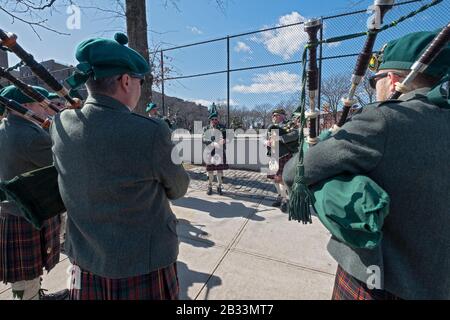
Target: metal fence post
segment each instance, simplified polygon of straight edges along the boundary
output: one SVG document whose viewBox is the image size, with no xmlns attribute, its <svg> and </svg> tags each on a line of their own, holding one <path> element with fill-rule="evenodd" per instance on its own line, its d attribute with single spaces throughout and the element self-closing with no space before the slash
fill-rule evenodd
<svg viewBox="0 0 450 320">
<path fill-rule="evenodd" d="M 230 128 L 230 38 L 231 37 L 227 36 L 227 128 Z"/>
<path fill-rule="evenodd" d="M 319 57 L 319 72 L 318 79 L 319 77 L 318 92 L 318 112 L 319 110 L 317 129 L 318 127 L 318 133 L 322 132 L 321 131 L 320 120 L 321 122 L 321 113 L 320 115 L 321 107 L 321 96 L 322 76 L 322 63 L 323 53 L 322 49 L 323 45 L 322 43 L 323 39 L 323 17 L 321 17 L 322 24 L 320 30 L 320 36 Z"/>
<path fill-rule="evenodd" d="M 161 90 L 162 98 L 161 96 L 162 102 L 162 108 L 163 116 L 165 116 L 165 100 L 164 83 L 164 52 L 165 51 L 161 50 L 161 54 L 160 59 L 161 63 Z"/>
</svg>

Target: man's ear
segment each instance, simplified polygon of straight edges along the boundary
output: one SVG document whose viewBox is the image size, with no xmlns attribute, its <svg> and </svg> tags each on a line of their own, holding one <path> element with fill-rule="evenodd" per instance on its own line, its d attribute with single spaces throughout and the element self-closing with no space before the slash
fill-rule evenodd
<svg viewBox="0 0 450 320">
<path fill-rule="evenodd" d="M 120 85 L 124 91 L 128 93 L 130 89 L 130 83 L 131 79 L 128 74 L 123 74 L 121 78 Z"/>
<path fill-rule="evenodd" d="M 397 82 L 401 82 L 401 77 L 396 74 L 392 72 L 388 72 L 388 77 L 390 81 L 390 90 L 391 92 L 395 92 L 395 85 Z"/>
</svg>

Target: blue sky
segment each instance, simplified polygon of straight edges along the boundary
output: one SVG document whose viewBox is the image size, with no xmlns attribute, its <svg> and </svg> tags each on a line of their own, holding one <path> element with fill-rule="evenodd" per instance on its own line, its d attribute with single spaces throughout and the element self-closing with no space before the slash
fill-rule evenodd
<svg viewBox="0 0 450 320">
<path fill-rule="evenodd" d="M 343 0 L 337 1 L 323 0 L 224 0 L 224 10 L 219 9 L 213 0 L 176 0 L 177 8 L 170 4 L 166 7 L 163 0 L 147 1 L 150 49 L 160 47 L 164 48 L 217 38 L 305 20 L 314 17 L 333 15 L 349 11 L 365 9 L 374 1 Z M 57 6 L 54 12 L 40 15 L 48 20 L 48 25 L 69 35 L 59 35 L 38 28 L 42 41 L 25 25 L 16 20 L 13 25 L 5 13 L 0 13 L 1 28 L 18 34 L 21 45 L 32 53 L 39 61 L 51 59 L 64 63 L 75 64 L 74 51 L 77 43 L 86 38 L 97 36 L 112 37 L 116 31 L 125 30 L 125 19 L 111 17 L 111 13 L 85 9 L 81 10 L 81 30 L 68 30 L 65 23 L 69 16 L 66 6 Z M 233 104 L 250 107 L 265 103 L 276 104 L 298 95 L 300 76 L 300 64 L 236 72 L 231 75 L 231 100 Z M 235 38 L 230 41 L 231 68 L 241 68 L 300 60 L 301 52 L 305 39 L 302 26 Z M 166 52 L 173 71 L 171 77 L 224 70 L 226 69 L 226 41 Z M 166 94 L 207 104 L 213 101 L 220 101 L 226 99 L 226 74 L 166 82 Z M 376 47 L 398 35 L 414 31 L 435 29 L 445 24 L 450 12 L 449 0 L 444 0 L 444 3 L 402 24 L 394 32 L 390 30 L 379 36 Z M 364 13 L 350 17 L 325 20 L 324 38 L 365 30 L 368 14 Z M 324 56 L 357 53 L 361 48 L 364 38 L 324 46 Z M 351 73 L 356 58 L 324 61 L 323 76 L 335 73 Z M 113 10 L 115 1 L 77 0 L 79 4 L 86 7 L 95 6 Z M 386 22 L 419 7 L 419 3 L 397 8 L 388 14 Z M 10 56 L 11 64 L 18 60 Z"/>
</svg>

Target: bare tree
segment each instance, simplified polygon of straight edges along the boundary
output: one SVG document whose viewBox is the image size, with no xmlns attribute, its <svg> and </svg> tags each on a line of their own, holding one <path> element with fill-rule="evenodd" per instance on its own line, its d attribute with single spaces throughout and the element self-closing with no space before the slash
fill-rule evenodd
<svg viewBox="0 0 450 320">
<path fill-rule="evenodd" d="M 348 75 L 340 74 L 336 74 L 329 77 L 322 81 L 322 85 L 321 90 L 322 101 L 328 106 L 330 113 L 331 111 L 336 122 L 337 120 L 337 114 L 338 110 L 341 106 L 341 100 L 347 95 L 348 91 L 350 80 Z"/>
<path fill-rule="evenodd" d="M 371 88 L 370 83 L 369 85 L 368 77 L 372 74 L 369 70 L 358 88 L 356 95 L 356 97 L 360 106 L 364 106 L 368 104 L 373 103 L 375 100 L 375 90 Z"/>
<path fill-rule="evenodd" d="M 263 128 L 267 128 L 267 127 L 271 122 L 271 113 L 274 108 L 271 104 L 266 103 L 264 104 L 258 105 L 254 108 L 255 112 L 258 116 L 259 120 L 261 123 Z"/>
<path fill-rule="evenodd" d="M 149 52 L 147 28 L 146 0 L 126 0 L 126 16 L 127 32 L 129 39 L 129 46 L 134 49 L 143 56 L 145 60 L 149 63 Z M 135 112 L 141 114 L 145 114 L 145 110 L 146 104 L 152 100 L 152 87 L 153 77 L 151 73 L 148 73 L 145 78 L 145 82 L 142 87 L 141 94 L 137 107 L 135 108 Z"/>
</svg>

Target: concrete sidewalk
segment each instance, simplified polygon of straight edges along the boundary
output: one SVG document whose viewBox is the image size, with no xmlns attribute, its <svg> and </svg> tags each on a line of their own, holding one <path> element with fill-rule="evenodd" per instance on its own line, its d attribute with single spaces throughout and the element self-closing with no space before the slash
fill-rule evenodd
<svg viewBox="0 0 450 320">
<path fill-rule="evenodd" d="M 334 276 L 337 266 L 325 249 L 330 234 L 314 216 L 312 225 L 304 225 L 288 220 L 287 215 L 269 205 L 274 194 L 270 184 L 260 184 L 258 188 L 243 186 L 238 180 L 245 181 L 239 175 L 249 175 L 247 171 L 230 170 L 227 174 L 228 189 L 222 197 L 216 194 L 208 197 L 205 192 L 206 182 L 201 175 L 201 169 L 195 168 L 190 170 L 192 181 L 191 186 L 185 197 L 173 203 L 172 208 L 179 220 L 178 231 L 180 242 L 180 252 L 178 260 L 178 268 L 180 284 L 180 299 L 220 299 L 330 299 L 334 282 Z M 61 261 L 50 274 L 44 276 L 43 287 L 51 292 L 66 288 L 70 263 L 63 254 Z M 11 291 L 8 286 L 0 283 L 0 299 L 10 299 Z M 259 175 L 252 178 L 264 180 L 264 176 L 258 173 L 249 173 Z M 243 192 L 234 192 L 243 188 Z"/>
</svg>

